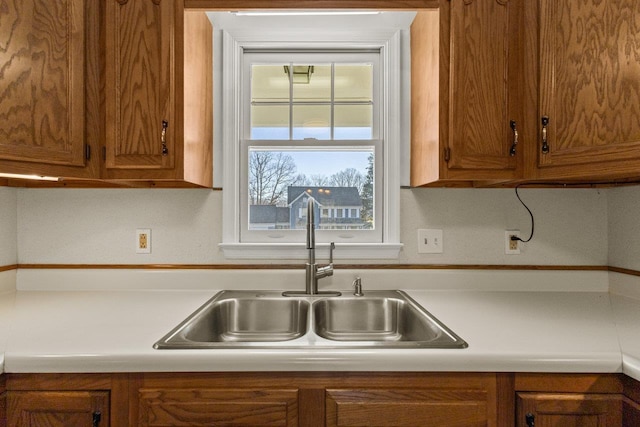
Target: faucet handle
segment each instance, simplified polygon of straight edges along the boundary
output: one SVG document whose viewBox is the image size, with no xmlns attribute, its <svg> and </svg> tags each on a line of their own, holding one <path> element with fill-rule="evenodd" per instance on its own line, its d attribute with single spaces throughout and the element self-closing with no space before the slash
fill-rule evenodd
<svg viewBox="0 0 640 427">
<path fill-rule="evenodd" d="M 329 258 L 329 262 L 332 266 L 333 262 L 333 252 L 335 248 L 335 244 L 334 242 L 330 242 L 330 249 Z"/>
<path fill-rule="evenodd" d="M 354 296 L 360 297 L 364 295 L 362 291 L 362 282 L 360 277 L 356 277 L 352 284 L 354 288 Z"/>
</svg>

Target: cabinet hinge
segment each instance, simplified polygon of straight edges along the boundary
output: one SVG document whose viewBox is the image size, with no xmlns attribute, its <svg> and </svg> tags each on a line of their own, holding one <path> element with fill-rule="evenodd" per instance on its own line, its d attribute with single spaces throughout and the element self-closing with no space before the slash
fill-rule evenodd
<svg viewBox="0 0 640 427">
<path fill-rule="evenodd" d="M 106 146 L 103 146 L 102 149 L 102 158 L 103 162 L 106 162 Z"/>
<path fill-rule="evenodd" d="M 444 149 L 444 158 L 445 162 L 449 162 L 450 161 L 451 153 L 451 149 L 448 147 Z"/>
<path fill-rule="evenodd" d="M 91 158 L 91 147 L 89 144 L 85 144 L 85 150 L 84 150 L 85 158 L 88 162 Z"/>
</svg>

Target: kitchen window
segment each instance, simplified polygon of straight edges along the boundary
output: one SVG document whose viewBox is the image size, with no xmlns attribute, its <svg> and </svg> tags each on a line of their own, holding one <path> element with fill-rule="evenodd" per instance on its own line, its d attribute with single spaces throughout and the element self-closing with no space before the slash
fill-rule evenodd
<svg viewBox="0 0 640 427">
<path fill-rule="evenodd" d="M 379 259 L 396 257 L 401 247 L 399 240 L 400 139 L 401 131 L 401 38 L 399 29 L 356 30 L 353 34 L 331 31 L 260 30 L 260 32 L 223 30 L 222 61 L 223 113 L 221 119 L 223 147 L 223 242 L 220 246 L 228 258 L 287 259 L 305 257 L 306 200 L 312 196 L 318 204 L 316 238 L 319 248 L 336 242 L 335 258 L 364 258 Z"/>
<path fill-rule="evenodd" d="M 321 209 L 334 209 L 336 213 L 332 219 L 319 215 L 316 238 L 320 242 L 341 241 L 382 242 L 382 228 L 377 222 L 382 214 L 381 176 L 378 172 L 383 142 L 380 138 L 381 106 L 380 50 L 354 50 L 344 51 L 245 51 L 243 56 L 242 119 L 240 146 L 240 241 L 269 243 L 274 240 L 290 243 L 300 241 L 300 231 L 306 229 L 306 206 L 308 198 L 313 198 Z M 359 206 L 362 216 L 350 218 L 347 214 L 353 205 Z M 289 226 L 277 228 L 283 223 Z"/>
</svg>

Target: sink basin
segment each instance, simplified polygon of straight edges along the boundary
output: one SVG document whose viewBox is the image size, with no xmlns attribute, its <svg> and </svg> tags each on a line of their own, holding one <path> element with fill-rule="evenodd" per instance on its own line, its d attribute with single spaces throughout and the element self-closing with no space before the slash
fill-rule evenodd
<svg viewBox="0 0 640 427">
<path fill-rule="evenodd" d="M 279 292 L 235 291 L 221 291 L 153 345 L 158 349 L 249 348 L 466 348 L 467 344 L 406 294 L 401 291 L 365 291 L 365 296 L 353 296 L 345 292 L 338 297 L 308 296 L 285 297 Z"/>
<path fill-rule="evenodd" d="M 215 296 L 163 338 L 155 344 L 154 348 L 178 348 L 229 347 L 244 346 L 256 343 L 278 342 L 292 340 L 304 335 L 307 331 L 309 303 L 301 299 L 283 298 L 280 293 L 267 293 L 223 291 Z"/>
<path fill-rule="evenodd" d="M 318 336 L 331 340 L 361 342 L 368 341 L 372 346 L 419 347 L 465 347 L 466 343 L 449 330 L 404 293 L 397 291 L 373 291 L 362 297 L 353 296 L 342 298 L 334 298 L 317 301 L 314 305 L 314 331 Z"/>
</svg>

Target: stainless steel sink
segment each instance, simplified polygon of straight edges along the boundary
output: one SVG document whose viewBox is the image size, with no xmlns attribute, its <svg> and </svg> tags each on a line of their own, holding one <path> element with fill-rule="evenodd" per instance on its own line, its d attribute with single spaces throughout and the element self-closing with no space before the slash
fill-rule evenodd
<svg viewBox="0 0 640 427">
<path fill-rule="evenodd" d="M 454 334 L 407 295 L 399 291 L 373 291 L 361 297 L 352 296 L 319 300 L 314 305 L 314 331 L 318 336 L 331 340 L 339 341 L 368 342 L 371 346 L 382 347 L 386 346 L 397 347 L 465 347 L 466 343 Z"/>
<path fill-rule="evenodd" d="M 267 293 L 222 291 L 215 296 L 154 345 L 155 348 L 241 347 L 267 343 L 293 340 L 304 335 L 308 328 L 309 303 L 301 299 L 283 298 L 280 293 Z"/>
<path fill-rule="evenodd" d="M 283 297 L 280 292 L 222 291 L 186 319 L 153 346 L 160 349 L 219 348 L 466 348 L 467 343 L 455 334 L 402 291 L 368 291 L 362 296 L 350 295 L 346 292 L 336 297 Z"/>
</svg>

